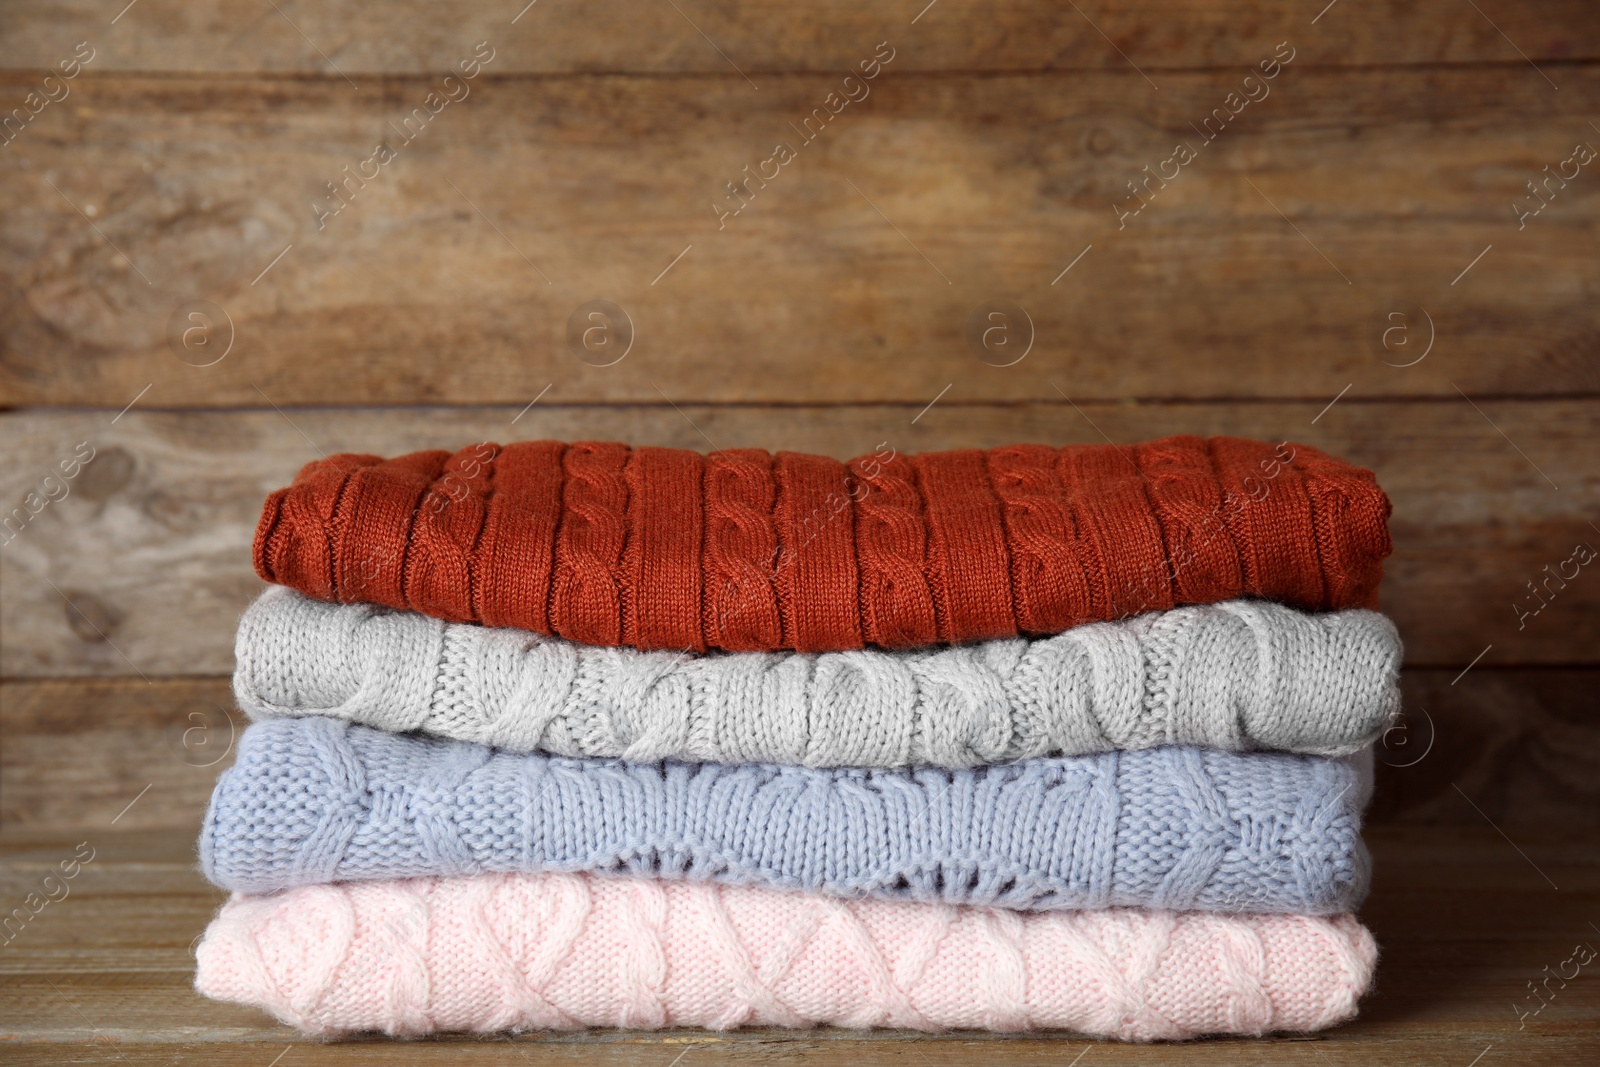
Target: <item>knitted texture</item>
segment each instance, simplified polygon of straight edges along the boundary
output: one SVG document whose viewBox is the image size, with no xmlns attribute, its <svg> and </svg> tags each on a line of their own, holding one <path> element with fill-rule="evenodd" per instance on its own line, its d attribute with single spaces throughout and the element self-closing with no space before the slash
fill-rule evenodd
<svg viewBox="0 0 1600 1067">
<path fill-rule="evenodd" d="M 609 1027 L 841 1026 L 1015 1030 L 1057 1028 L 1131 1040 L 1315 1030 L 1350 1019 L 1372 976 L 1376 949 L 1369 933 L 1351 917 L 1236 916 L 1134 910 L 1034 913 L 877 901 L 850 902 L 749 888 L 549 874 L 484 876 L 311 886 L 265 897 L 236 896 L 225 904 L 197 949 L 196 988 L 206 996 L 260 1007 L 307 1033 L 381 1031 L 401 1035 Z"/>
<path fill-rule="evenodd" d="M 586 646 L 521 630 L 487 628 L 366 605 L 335 606 L 271 586 L 243 616 L 237 638 L 234 689 L 239 705 L 254 718 L 317 713 L 395 732 L 418 731 L 513 751 L 650 761 L 765 762 L 811 766 L 973 766 L 1019 759 L 1179 744 L 1230 750 L 1267 749 L 1345 756 L 1373 742 L 1399 712 L 1400 641 L 1390 621 L 1364 610 L 1308 615 L 1264 601 L 1232 601 L 1080 626 L 1048 639 L 1009 639 L 919 651 L 684 654 Z"/>
<path fill-rule="evenodd" d="M 594 871 L 944 903 L 1035 909 L 1147 906 L 1187 910 L 1330 913 L 1352 910 L 1365 894 L 1369 862 L 1359 838 L 1360 811 L 1370 792 L 1371 762 L 1269 754 L 1241 755 L 1184 747 L 1002 764 L 974 770 L 821 770 L 758 764 L 646 764 L 506 754 L 482 746 L 382 732 L 327 718 L 291 718 L 255 723 L 241 735 L 236 762 L 218 781 L 200 839 L 201 866 L 223 888 L 254 893 L 319 882 L 499 872 Z"/>
<path fill-rule="evenodd" d="M 596 443 L 530 442 L 415 453 L 390 460 L 342 453 L 312 464 L 267 500 L 255 539 L 254 562 L 260 577 L 324 600 L 403 607 L 451 621 L 515 627 L 591 644 L 692 651 L 840 651 L 872 646 L 900 648 L 1059 632 L 1078 624 L 1252 595 L 1312 611 L 1376 607 L 1390 506 L 1370 474 L 1307 447 L 1225 438 L 1176 437 L 1135 446 L 1013 447 L 900 456 L 890 450 L 844 463 L 824 457 L 743 449 L 710 453 Z"/>
</svg>

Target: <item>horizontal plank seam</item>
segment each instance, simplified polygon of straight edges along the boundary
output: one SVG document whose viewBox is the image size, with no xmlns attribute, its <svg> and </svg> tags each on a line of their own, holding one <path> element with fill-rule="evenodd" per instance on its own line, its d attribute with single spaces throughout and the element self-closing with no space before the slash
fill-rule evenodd
<svg viewBox="0 0 1600 1067">
<path fill-rule="evenodd" d="M 377 72 L 351 71 L 348 77 L 305 71 L 244 71 L 114 68 L 103 67 L 84 72 L 85 80 L 134 79 L 184 79 L 241 83 L 258 80 L 334 85 L 365 82 L 377 87 L 400 80 L 427 81 L 438 76 L 438 70 L 423 68 Z M 748 76 L 835 78 L 832 68 L 774 68 L 745 68 L 744 74 L 716 69 L 673 71 L 612 69 L 603 70 L 482 72 L 479 83 L 620 78 L 674 80 L 694 79 L 739 82 Z M 1314 61 L 1298 63 L 1295 69 L 1343 73 L 1354 72 L 1515 70 L 1526 67 L 1527 59 L 1495 59 L 1382 63 L 1331 63 Z M 1000 78 L 1009 76 L 1104 74 L 1139 81 L 1140 73 L 1108 64 L 1096 66 L 1052 66 L 1001 68 L 920 68 L 895 71 L 898 78 L 935 77 Z M 1237 63 L 1188 66 L 1143 65 L 1145 73 L 1190 74 L 1230 73 L 1239 68 Z M 1573 70 L 1600 65 L 1600 55 L 1585 57 L 1533 57 L 1542 67 Z M 51 73 L 47 67 L 0 66 L 0 81 L 14 76 L 23 80 Z"/>
<path fill-rule="evenodd" d="M 543 410 L 707 408 L 733 410 L 863 408 L 900 408 L 913 411 L 927 406 L 925 399 L 841 400 L 700 400 L 680 398 L 671 404 L 647 400 L 604 400 L 542 403 Z M 1325 394 L 1300 396 L 1130 397 L 1079 398 L 1075 406 L 1082 408 L 1120 408 L 1132 405 L 1152 407 L 1258 406 L 1327 403 Z M 519 404 L 460 403 L 301 405 L 286 401 L 280 408 L 299 412 L 468 411 L 513 411 Z M 1531 404 L 1600 401 L 1600 391 L 1577 391 L 1560 393 L 1471 392 L 1474 402 L 1510 402 Z M 1443 394 L 1402 394 L 1351 397 L 1341 400 L 1341 405 L 1423 404 L 1460 405 L 1459 393 Z M 999 409 L 1026 407 L 1067 407 L 1073 404 L 1041 394 L 1038 399 L 941 400 L 942 408 Z M 118 410 L 114 405 L 52 404 L 0 405 L 0 415 L 45 413 L 53 415 L 94 414 Z M 134 415 L 215 413 L 222 414 L 265 413 L 279 410 L 248 405 L 232 406 L 160 406 L 143 406 Z"/>
</svg>

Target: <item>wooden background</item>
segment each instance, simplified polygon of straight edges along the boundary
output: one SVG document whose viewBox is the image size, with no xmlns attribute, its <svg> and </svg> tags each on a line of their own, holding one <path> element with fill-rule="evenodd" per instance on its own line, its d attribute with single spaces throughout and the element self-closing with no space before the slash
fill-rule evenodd
<svg viewBox="0 0 1600 1067">
<path fill-rule="evenodd" d="M 0 506 L 10 515 L 85 441 L 96 457 L 0 549 L 0 910 L 9 911 L 81 840 L 97 850 L 73 889 L 0 949 L 0 1059 L 37 1063 L 574 1062 L 1105 1063 L 1591 1063 L 1600 1058 L 1600 966 L 1535 1000 L 1527 987 L 1586 940 L 1600 946 L 1600 573 L 1592 566 L 1536 602 L 1527 588 L 1600 533 L 1600 159 L 1530 193 L 1583 144 L 1600 150 L 1600 7 L 1587 0 L 1289 0 L 793 2 L 348 0 L 8 0 L 0 14 L 0 118 L 19 107 L 0 153 Z M 1386 953 L 1361 1019 L 1324 1037 L 1130 1048 L 1072 1038 L 823 1033 L 538 1035 L 507 1042 L 314 1045 L 258 1014 L 194 996 L 190 947 L 220 897 L 193 872 L 196 821 L 238 727 L 227 690 L 233 623 L 257 587 L 247 552 L 261 498 L 321 452 L 405 450 L 546 437 L 829 452 L 1137 440 L 1181 432 L 1301 440 L 1374 468 L 1396 505 L 1385 603 L 1407 642 L 1407 725 L 1386 738 L 1371 836 L 1379 873 L 1365 914 Z M 634 333 L 622 360 L 569 344 L 569 317 L 594 299 L 621 307 Z M 481 41 L 494 58 L 409 144 L 395 130 Z M 859 61 L 894 51 L 881 73 L 808 144 L 793 131 Z M 715 203 L 782 140 L 796 156 L 720 229 Z M 1204 147 L 1195 129 L 1266 58 L 1294 56 Z M 319 226 L 317 203 L 386 138 L 397 154 Z M 974 346 L 968 321 L 990 303 L 1013 306 L 1008 348 Z M 1183 141 L 1201 150 L 1165 187 L 1130 192 Z M 64 88 L 44 78 L 83 41 L 94 56 Z"/>
</svg>

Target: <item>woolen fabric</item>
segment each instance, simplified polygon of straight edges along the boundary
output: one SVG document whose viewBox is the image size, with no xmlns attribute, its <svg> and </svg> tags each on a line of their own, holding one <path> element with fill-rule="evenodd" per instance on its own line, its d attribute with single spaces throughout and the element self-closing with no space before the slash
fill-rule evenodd
<svg viewBox="0 0 1600 1067">
<path fill-rule="evenodd" d="M 196 989 L 213 998 L 259 1007 L 302 1031 L 323 1034 L 370 1030 L 415 1037 L 443 1031 L 498 1032 L 590 1027 L 727 1029 L 749 1026 L 1020 1030 L 1054 1028 L 1132 1041 L 1315 1030 L 1349 1019 L 1371 981 L 1376 951 L 1371 935 L 1351 917 L 1227 916 L 1124 909 L 1033 914 L 899 902 L 832 900 L 822 896 L 690 883 L 550 874 L 480 876 L 312 886 L 263 897 L 234 896 L 211 924 L 197 950 Z"/>
<path fill-rule="evenodd" d="M 244 615 L 237 634 L 234 690 L 240 707 L 254 718 L 321 714 L 395 732 L 414 731 L 521 752 L 648 761 L 766 762 L 821 767 L 973 766 L 1029 758 L 1181 744 L 1229 750 L 1263 749 L 1346 756 L 1373 742 L 1398 714 L 1401 643 L 1388 619 L 1364 610 L 1309 615 L 1265 601 L 1232 601 L 1080 626 L 1046 639 L 1008 639 L 924 650 L 827 653 L 714 653 L 701 656 L 589 646 L 514 629 L 450 623 L 420 614 L 367 605 L 330 605 L 283 587 L 269 587 Z"/>
<path fill-rule="evenodd" d="M 1370 792 L 1371 759 L 1333 760 L 1268 753 L 1242 755 L 1184 747 L 1002 764 L 971 770 L 823 770 L 760 764 L 634 763 L 507 754 L 479 745 L 383 732 L 327 718 L 291 718 L 255 723 L 241 735 L 235 764 L 219 778 L 202 831 L 199 856 L 206 876 L 223 888 L 254 893 L 316 882 L 501 872 L 590 871 L 949 903 L 1040 909 L 1145 906 L 1186 910 L 1282 912 L 1322 915 L 1355 909 L 1367 887 L 1368 858 L 1359 838 L 1360 812 Z"/>
<path fill-rule="evenodd" d="M 590 644 L 693 651 L 840 651 L 872 646 L 898 648 L 1055 633 L 1082 623 L 1253 595 L 1310 611 L 1376 608 L 1390 505 L 1371 474 L 1304 446 L 1224 438 L 1175 437 L 1140 445 L 1051 447 L 1031 445 L 901 456 L 889 449 L 845 463 L 819 456 L 742 449 L 709 453 L 597 443 L 528 442 L 415 453 L 391 460 L 343 453 L 311 464 L 266 502 L 254 543 L 254 562 L 260 577 L 327 601 L 376 603 L 460 622 L 516 627 Z"/>
</svg>

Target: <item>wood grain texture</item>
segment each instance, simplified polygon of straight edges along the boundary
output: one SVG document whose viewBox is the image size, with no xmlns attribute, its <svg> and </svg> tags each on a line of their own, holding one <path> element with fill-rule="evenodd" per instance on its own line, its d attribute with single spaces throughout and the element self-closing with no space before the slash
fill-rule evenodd
<svg viewBox="0 0 1600 1067">
<path fill-rule="evenodd" d="M 97 405 L 118 411 L 150 384 L 147 405 L 450 403 L 502 403 L 550 387 L 559 402 L 926 402 L 953 383 L 953 399 L 1021 400 L 1102 398 L 1308 398 L 1477 394 L 1548 395 L 1600 392 L 1600 283 L 1593 256 L 1600 187 L 1591 163 L 1520 229 L 1513 202 L 1583 142 L 1600 147 L 1600 67 L 1563 67 L 1559 93 L 1527 66 L 1319 71 L 1296 60 L 1209 143 L 1195 129 L 1242 84 L 1242 69 L 1164 75 L 1157 93 L 1135 73 L 926 76 L 890 67 L 808 144 L 795 131 L 842 84 L 840 75 L 770 75 L 756 93 L 738 76 L 481 78 L 408 145 L 396 131 L 439 80 L 398 76 L 370 83 L 82 75 L 73 96 L 44 110 L 6 149 L 15 164 L 0 171 L 0 403 Z M 627 311 L 634 338 L 622 361 L 569 344 L 569 322 L 583 303 L 603 297 Z M 966 339 L 972 315 L 993 300 L 1022 307 L 1011 323 L 1012 347 L 984 349 Z M 781 139 L 796 153 L 733 217 L 727 183 L 761 167 Z M 185 350 L 182 303 L 206 299 L 225 312 Z M 397 156 L 351 178 L 385 138 Z M 24 95 L 30 76 L 0 76 L 0 94 Z M 1200 153 L 1187 167 L 1165 162 L 1181 140 Z M 1178 177 L 1130 190 L 1146 166 Z"/>
<path fill-rule="evenodd" d="M 10 461 L 0 473 L 0 500 L 10 513 L 80 441 L 98 450 L 62 500 L 47 504 L 0 552 L 0 671 L 5 677 L 218 675 L 230 672 L 236 619 L 260 587 L 248 553 L 263 498 L 323 450 L 381 454 L 513 439 L 606 440 L 697 449 L 755 447 L 853 457 L 887 444 L 902 453 L 1036 441 L 1055 445 L 1144 440 L 1182 433 L 1301 441 L 1374 470 L 1396 507 L 1390 523 L 1397 551 L 1387 564 L 1382 605 L 1397 620 L 1411 665 L 1464 666 L 1493 644 L 1479 665 L 1595 663 L 1600 638 L 1600 575 L 1591 563 L 1520 627 L 1515 604 L 1536 605 L 1524 585 L 1569 558 L 1578 541 L 1600 544 L 1591 505 L 1600 491 L 1600 455 L 1594 448 L 1600 401 L 1443 401 L 1364 403 L 1346 397 L 1313 422 L 1323 404 L 961 405 L 947 398 L 932 406 L 748 407 L 558 407 L 456 408 L 130 413 L 11 413 L 0 417 Z"/>
<path fill-rule="evenodd" d="M 1564 828 L 1573 833 L 1600 835 L 1600 718 L 1594 714 L 1593 699 L 1600 677 L 1596 670 L 1551 668 L 1511 669 L 1484 668 L 1481 664 L 1462 676 L 1458 670 L 1407 669 L 1402 676 L 1404 717 L 1377 744 L 1377 788 L 1367 817 L 1372 824 L 1459 825 L 1487 828 Z"/>
<path fill-rule="evenodd" d="M 112 27 L 116 9 L 85 0 L 17 0 L 7 5 L 7 33 L 0 41 L 0 68 L 43 68 L 82 38 L 103 50 L 95 65 L 110 70 L 287 73 L 333 77 L 442 70 L 479 39 L 492 41 L 506 53 L 505 69 L 521 73 L 596 71 L 712 72 L 833 69 L 851 66 L 862 48 L 885 38 L 906 46 L 910 67 L 929 70 L 1114 69 L 1249 65 L 1286 37 L 1302 43 L 1310 62 L 1332 65 L 1417 63 L 1522 62 L 1518 50 L 1535 60 L 1561 63 L 1600 56 L 1600 19 L 1592 5 L 1576 0 L 1529 4 L 1490 0 L 1479 15 L 1466 5 L 1422 5 L 1395 0 L 1331 8 L 1304 0 L 1252 0 L 1224 5 L 1210 0 L 1170 0 L 1158 5 L 1101 0 L 1078 5 L 1010 0 L 976 5 L 958 0 L 866 3 L 830 0 L 804 4 L 689 0 L 672 5 L 606 0 L 581 4 L 511 0 L 489 4 L 460 0 L 397 0 L 378 11 L 352 0 L 260 4 L 231 0 L 196 5 L 177 0 L 143 0 Z"/>
<path fill-rule="evenodd" d="M 93 832 L 114 824 L 117 831 L 171 830 L 195 833 L 217 775 L 232 761 L 233 742 L 250 721 L 235 708 L 226 678 L 159 679 L 151 683 L 130 679 L 0 682 L 0 826 L 19 831 Z M 1600 669 L 1499 669 L 1478 667 L 1454 687 L 1455 670 L 1408 669 L 1403 677 L 1406 717 L 1378 746 L 1378 786 L 1368 820 L 1374 824 L 1524 829 L 1559 827 L 1600 836 L 1600 722 L 1584 704 L 1600 683 Z"/>
<path fill-rule="evenodd" d="M 1593 840 L 1550 833 L 1518 835 L 1527 861 L 1493 830 L 1387 828 L 1370 834 L 1377 877 L 1363 915 L 1382 947 L 1376 988 L 1356 1021 L 1312 1039 L 1227 1040 L 1145 1046 L 1090 1042 L 1070 1034 L 1018 1037 L 971 1034 L 932 1037 L 904 1032 L 786 1031 L 540 1034 L 504 1041 L 345 1042 L 326 1045 L 304 1039 L 253 1010 L 206 1001 L 192 992 L 192 944 L 223 897 L 195 874 L 189 836 L 179 832 L 65 834 L 9 832 L 0 837 L 0 892 L 16 900 L 87 836 L 97 854 L 71 884 L 71 895 L 41 911 L 0 954 L 0 1049 L 8 1063 L 100 1062 L 242 1064 L 264 1067 L 287 1048 L 282 1063 L 597 1063 L 654 1067 L 715 1063 L 966 1064 L 985 1062 L 1062 1067 L 1088 1048 L 1085 1064 L 1434 1064 L 1463 1067 L 1491 1044 L 1506 1062 L 1571 1065 L 1589 1062 L 1600 1020 L 1600 980 L 1586 972 L 1569 982 L 1520 1031 L 1512 1005 L 1529 996 L 1526 985 L 1569 956 L 1576 942 L 1600 943 L 1590 921 L 1600 903 L 1600 851 Z M 1551 890 L 1532 864 L 1562 887 Z"/>
<path fill-rule="evenodd" d="M 1600 280 L 1595 264 L 1600 172 L 1591 164 L 1520 230 L 1511 205 L 1582 141 L 1600 148 L 1600 10 L 1591 0 L 1119 2 L 657 2 L 248 0 L 9 0 L 0 16 L 0 116 L 13 113 L 81 40 L 96 51 L 66 97 L 0 138 L 0 405 L 103 409 L 0 412 L 0 519 L 85 441 L 97 455 L 0 553 L 0 904 L 11 909 L 81 840 L 98 848 L 72 890 L 0 950 L 0 1061 L 23 1064 L 590 1064 L 691 1067 L 706 1063 L 971 1064 L 1593 1064 L 1600 1052 L 1600 971 L 1587 970 L 1520 1029 L 1512 1005 L 1580 940 L 1600 946 L 1600 720 L 1594 715 L 1600 578 L 1588 567 L 1535 616 L 1527 588 L 1582 540 L 1599 546 Z M 247 553 L 261 499 L 321 449 L 395 452 L 489 439 L 602 438 L 703 449 L 749 445 L 849 456 L 872 450 L 1145 439 L 1179 431 L 1300 439 L 1374 468 L 1396 503 L 1385 603 L 1408 643 L 1404 725 L 1383 739 L 1371 819 L 1376 882 L 1364 915 L 1383 947 L 1377 988 L 1357 1021 L 1323 1037 L 1128 1047 L 1075 1038 L 805 1032 L 529 1035 L 513 1041 L 309 1042 L 251 1010 L 206 1002 L 192 991 L 192 944 L 222 897 L 195 873 L 194 829 L 239 727 L 226 681 L 236 617 L 258 588 Z M 896 50 L 883 75 L 721 230 L 711 202 L 770 153 L 881 40 Z M 312 203 L 372 152 L 480 39 L 496 50 L 484 74 L 319 230 Z M 1126 183 L 1156 166 L 1284 40 L 1294 62 L 1122 230 L 1112 205 L 1137 206 Z M 626 308 L 637 337 L 620 364 L 568 344 L 568 316 L 595 298 Z M 965 337 L 973 310 L 993 300 L 1025 308 L 1035 341 L 1019 364 Z M 178 304 L 207 299 L 231 316 L 233 345 L 219 329 L 189 349 L 168 339 Z"/>
<path fill-rule="evenodd" d="M 227 678 L 164 679 L 150 683 L 133 679 L 0 684 L 0 826 L 10 829 L 96 830 L 103 827 L 125 832 L 149 829 L 197 831 L 217 776 L 232 762 L 233 742 L 249 720 L 236 710 Z"/>
</svg>

